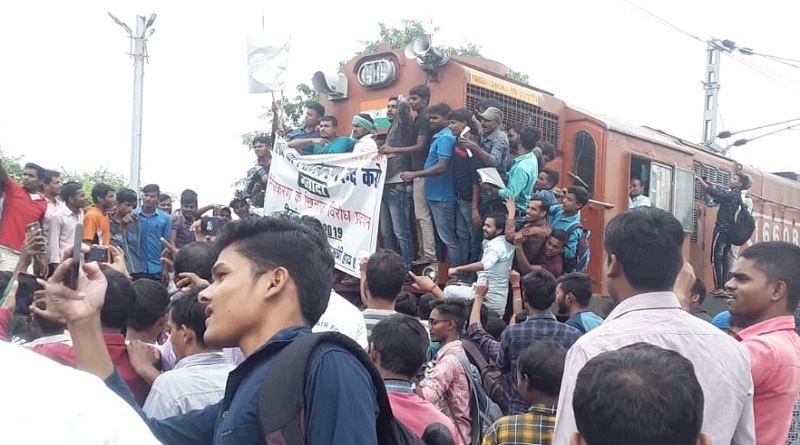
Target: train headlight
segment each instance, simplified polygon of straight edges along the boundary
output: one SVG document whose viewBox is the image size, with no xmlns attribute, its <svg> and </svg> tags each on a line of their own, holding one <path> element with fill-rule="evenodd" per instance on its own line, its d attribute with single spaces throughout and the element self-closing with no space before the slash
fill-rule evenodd
<svg viewBox="0 0 800 445">
<path fill-rule="evenodd" d="M 396 80 L 397 70 L 395 63 L 391 60 L 387 59 L 379 59 L 363 62 L 357 70 L 357 77 L 359 84 L 366 88 L 372 89 L 385 87 L 390 85 Z"/>
</svg>

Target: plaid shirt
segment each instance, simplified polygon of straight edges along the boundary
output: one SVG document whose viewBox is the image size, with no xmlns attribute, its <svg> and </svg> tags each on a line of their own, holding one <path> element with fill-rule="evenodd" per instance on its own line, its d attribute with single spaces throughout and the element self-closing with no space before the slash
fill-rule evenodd
<svg viewBox="0 0 800 445">
<path fill-rule="evenodd" d="M 507 380 L 509 394 L 510 414 L 519 414 L 525 412 L 527 405 L 522 399 L 517 389 L 517 375 L 516 371 L 517 361 L 523 350 L 536 341 L 552 341 L 562 345 L 566 348 L 570 348 L 582 334 L 579 330 L 558 321 L 551 312 L 530 315 L 525 322 L 509 326 L 503 333 L 501 337 L 501 348 L 497 358 L 497 363 Z"/>
<path fill-rule="evenodd" d="M 489 428 L 483 440 L 482 445 L 550 445 L 553 439 L 556 416 L 556 407 L 538 404 L 532 406 L 523 414 L 500 418 Z"/>
<path fill-rule="evenodd" d="M 419 384 L 424 399 L 433 404 L 436 408 L 454 421 L 456 427 L 467 440 L 467 445 L 470 443 L 471 431 L 469 378 L 458 360 L 451 352 L 458 352 L 465 353 L 460 340 L 445 344 L 439 351 L 436 358 L 436 364 Z"/>
</svg>

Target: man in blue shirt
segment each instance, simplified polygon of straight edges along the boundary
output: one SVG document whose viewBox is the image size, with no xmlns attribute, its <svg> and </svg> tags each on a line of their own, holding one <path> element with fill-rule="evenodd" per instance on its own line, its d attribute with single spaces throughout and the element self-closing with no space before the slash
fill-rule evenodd
<svg viewBox="0 0 800 445">
<path fill-rule="evenodd" d="M 407 172 L 401 173 L 401 178 L 405 181 L 411 181 L 417 178 L 425 178 L 425 186 L 426 196 L 433 218 L 434 226 L 440 238 L 447 248 L 450 258 L 450 267 L 456 267 L 464 264 L 468 251 L 462 248 L 462 244 L 468 248 L 468 244 L 459 242 L 456 230 L 457 199 L 453 177 L 453 163 L 450 162 L 453 156 L 456 143 L 456 138 L 448 127 L 447 117 L 451 110 L 448 105 L 443 103 L 432 106 L 428 110 L 431 128 L 434 133 L 426 162 L 422 171 Z"/>
<path fill-rule="evenodd" d="M 318 129 L 321 120 L 325 114 L 325 107 L 318 103 L 312 103 L 307 105 L 305 115 L 305 125 L 290 132 L 286 135 L 286 140 L 289 141 L 303 139 L 311 139 L 320 137 L 320 133 Z"/>
<path fill-rule="evenodd" d="M 570 234 L 564 252 L 564 258 L 565 262 L 575 257 L 577 253 L 578 243 L 580 237 L 582 233 L 582 229 L 576 229 L 570 232 L 570 228 L 577 224 L 581 223 L 580 209 L 589 202 L 589 194 L 587 190 L 580 186 L 573 186 L 568 188 L 563 200 L 563 204 L 555 205 L 550 207 L 547 219 L 553 230 L 560 229 Z M 571 272 L 566 270 L 563 272 Z"/>
<path fill-rule="evenodd" d="M 158 281 L 162 279 L 163 265 L 161 261 L 161 254 L 164 248 L 161 239 L 168 241 L 171 235 L 172 227 L 172 220 L 170 215 L 157 208 L 160 189 L 157 184 L 148 184 L 143 189 L 142 205 L 134 211 L 139 220 L 140 232 L 140 256 L 143 272 L 132 275 L 133 280 L 144 278 Z"/>
<path fill-rule="evenodd" d="M 229 374 L 222 402 L 163 420 L 145 419 L 156 437 L 164 444 L 265 444 L 265 438 L 260 425 L 258 407 L 260 388 L 280 351 L 294 340 L 311 333 L 310 329 L 326 309 L 333 280 L 334 260 L 326 241 L 301 222 L 281 217 L 245 218 L 230 223 L 215 244 L 221 251 L 213 269 L 213 283 L 198 294 L 199 301 L 207 307 L 205 342 L 216 348 L 240 347 L 247 359 Z M 374 386 L 367 370 L 356 357 L 338 345 L 323 343 L 312 352 L 307 368 L 301 424 L 307 444 L 377 444 L 376 421 L 378 410 Z M 104 344 L 99 315 L 104 299 L 107 283 L 96 262 L 86 264 L 75 292 L 61 284 L 70 267 L 71 259 L 59 265 L 47 288 L 48 309 L 65 318 L 72 335 L 78 368 L 97 375 L 141 413 L 111 362 Z"/>
<path fill-rule="evenodd" d="M 587 275 L 579 273 L 572 273 L 558 277 L 556 291 L 556 302 L 559 315 L 568 315 L 569 319 L 564 323 L 577 329 L 584 334 L 602 324 L 603 319 L 588 309 L 589 304 L 592 296 L 592 283 L 591 278 Z"/>
<path fill-rule="evenodd" d="M 548 168 L 544 168 L 539 174 L 532 195 L 543 198 L 551 206 L 559 204 L 552 189 L 558 184 L 560 177 L 559 173 L 555 170 Z"/>
</svg>

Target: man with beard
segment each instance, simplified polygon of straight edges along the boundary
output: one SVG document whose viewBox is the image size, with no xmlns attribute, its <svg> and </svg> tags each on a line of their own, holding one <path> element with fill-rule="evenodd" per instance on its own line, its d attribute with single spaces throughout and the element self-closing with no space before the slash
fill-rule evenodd
<svg viewBox="0 0 800 445">
<path fill-rule="evenodd" d="M 477 283 L 483 283 L 488 280 L 489 290 L 486 296 L 486 306 L 502 317 L 505 313 L 508 290 L 508 275 L 514 255 L 514 248 L 503 235 L 506 224 L 506 218 L 503 214 L 488 215 L 482 228 L 484 237 L 483 246 L 483 256 L 479 262 L 453 267 L 448 270 L 448 276 L 455 277 L 462 273 L 470 273 L 477 272 Z M 445 295 L 449 297 L 472 298 L 473 286 L 450 285 L 444 288 Z"/>
<path fill-rule="evenodd" d="M 511 197 L 505 201 L 509 217 L 506 219 L 505 232 L 506 239 L 515 246 L 516 269 L 523 275 L 535 269 L 536 260 L 552 230 L 546 219 L 551 206 L 542 198 L 534 196 L 529 201 L 524 215 L 525 219 L 522 227 L 519 231 L 515 230 L 516 207 L 514 197 Z"/>
</svg>

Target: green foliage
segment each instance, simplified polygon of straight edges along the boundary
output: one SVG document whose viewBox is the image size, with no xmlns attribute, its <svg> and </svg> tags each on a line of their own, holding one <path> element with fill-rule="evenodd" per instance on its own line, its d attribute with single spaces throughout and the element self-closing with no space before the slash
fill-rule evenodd
<svg viewBox="0 0 800 445">
<path fill-rule="evenodd" d="M 3 156 L 2 159 L 3 165 L 8 175 L 12 177 L 16 182 L 21 183 L 23 174 L 23 163 L 21 162 L 22 156 L 11 157 L 7 156 Z"/>
<path fill-rule="evenodd" d="M 105 183 L 117 190 L 128 187 L 128 181 L 126 177 L 116 172 L 111 171 L 104 167 L 102 167 L 90 172 L 67 170 L 63 168 L 53 169 L 60 172 L 60 181 L 63 183 L 70 181 L 74 181 L 80 183 L 86 192 L 87 196 L 91 196 L 91 190 L 94 185 L 98 183 Z M 14 157 L 8 156 L 1 157 L 4 168 L 9 175 L 19 183 L 21 183 L 24 163 L 21 156 Z"/>
<path fill-rule="evenodd" d="M 508 77 L 512 79 L 523 83 L 528 84 L 529 78 L 530 77 L 526 74 L 512 69 L 509 69 Z"/>
<path fill-rule="evenodd" d="M 116 190 L 123 188 L 128 188 L 128 181 L 126 177 L 116 172 L 113 172 L 104 167 L 100 167 L 93 171 L 89 172 L 83 172 L 71 170 L 60 169 L 61 173 L 60 179 L 62 183 L 73 181 L 80 183 L 88 196 L 91 196 L 91 190 L 97 183 L 104 183 L 110 186 Z"/>
</svg>

